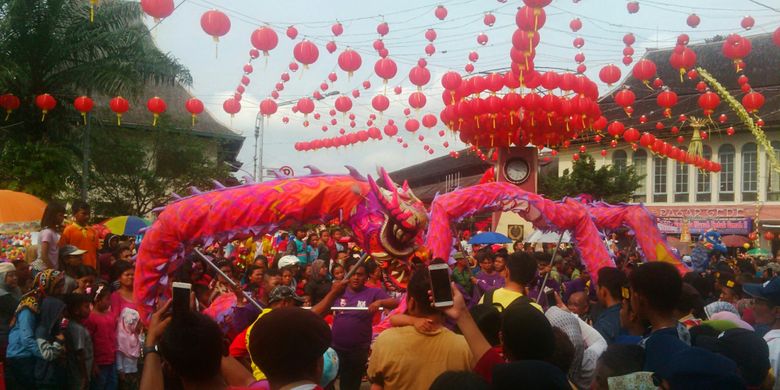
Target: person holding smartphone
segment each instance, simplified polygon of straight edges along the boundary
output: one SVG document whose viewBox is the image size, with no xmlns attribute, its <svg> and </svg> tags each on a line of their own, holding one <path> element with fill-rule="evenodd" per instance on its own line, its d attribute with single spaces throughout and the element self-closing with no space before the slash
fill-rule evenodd
<svg viewBox="0 0 780 390">
<path fill-rule="evenodd" d="M 335 310 L 332 330 L 333 338 L 332 347 L 337 352 L 339 359 L 340 388 L 344 390 L 359 389 L 367 361 L 372 335 L 372 319 L 374 314 L 381 309 L 394 309 L 398 304 L 397 300 L 388 296 L 383 290 L 364 286 L 368 278 L 367 266 L 358 259 L 350 259 L 347 264 L 347 269 L 352 270 L 345 281 L 334 283 L 332 288 L 325 298 L 312 308 L 313 312 L 321 316 L 326 315 L 332 306 L 352 308 L 367 308 L 363 310 Z"/>
</svg>

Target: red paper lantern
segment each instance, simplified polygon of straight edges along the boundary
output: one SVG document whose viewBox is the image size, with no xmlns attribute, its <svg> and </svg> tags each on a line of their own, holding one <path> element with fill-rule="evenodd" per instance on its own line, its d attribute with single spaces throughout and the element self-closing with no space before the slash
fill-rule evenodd
<svg viewBox="0 0 780 390">
<path fill-rule="evenodd" d="M 231 118 L 237 113 L 240 111 L 241 107 L 240 100 L 235 97 L 227 99 L 223 102 L 223 109 L 226 113 L 230 114 Z"/>
<path fill-rule="evenodd" d="M 155 96 L 147 101 L 147 110 L 153 113 L 153 126 L 156 126 L 159 116 L 166 111 L 167 107 L 165 101 L 161 98 Z M 239 103 L 236 101 L 237 105 Z M 240 109 L 240 103 L 239 106 Z"/>
<path fill-rule="evenodd" d="M 436 38 L 437 36 L 436 31 L 433 29 L 429 29 L 424 33 L 425 37 L 429 42 L 433 42 Z"/>
<path fill-rule="evenodd" d="M 582 27 L 582 23 L 580 19 L 579 18 L 575 18 L 570 21 L 569 26 L 571 30 L 571 31 L 575 32 L 579 31 Z"/>
<path fill-rule="evenodd" d="M 411 118 L 413 119 L 408 119 L 405 123 L 405 129 L 410 132 L 415 132 L 419 129 L 420 125 L 419 121 L 415 119 Z"/>
<path fill-rule="evenodd" d="M 613 121 L 608 125 L 607 130 L 609 134 L 615 138 L 616 138 L 620 137 L 623 133 L 625 129 L 625 127 L 621 122 L 617 121 Z"/>
<path fill-rule="evenodd" d="M 489 12 L 484 15 L 483 22 L 486 26 L 491 27 L 493 26 L 496 20 L 496 16 Z"/>
<path fill-rule="evenodd" d="M 261 114 L 267 117 L 269 117 L 275 113 L 277 112 L 278 106 L 276 102 L 272 99 L 268 98 L 269 99 L 264 99 L 260 104 L 260 110 Z"/>
<path fill-rule="evenodd" d="M 375 63 L 374 67 L 375 73 L 387 83 L 387 81 L 393 78 L 397 73 L 397 66 L 395 62 L 391 59 L 387 58 L 381 58 Z"/>
<path fill-rule="evenodd" d="M 427 68 L 417 65 L 410 70 L 409 75 L 409 81 L 420 89 L 423 86 L 427 84 L 430 80 L 431 75 L 429 70 Z"/>
<path fill-rule="evenodd" d="M 326 43 L 326 50 L 331 54 L 337 50 L 337 46 L 335 42 L 333 41 L 328 41 L 330 42 Z"/>
<path fill-rule="evenodd" d="M 779 47 L 780 47 L 780 27 L 779 27 L 773 32 L 772 37 L 772 39 L 775 45 Z"/>
<path fill-rule="evenodd" d="M 632 127 L 629 128 L 624 131 L 623 136 L 623 137 L 626 142 L 633 143 L 639 140 L 640 138 L 640 134 L 638 130 Z"/>
<path fill-rule="evenodd" d="M 681 81 L 683 76 L 687 71 L 695 65 L 697 57 L 695 52 L 692 49 L 678 45 L 677 48 L 682 47 L 679 53 L 678 53 L 676 48 L 670 56 L 669 61 L 672 67 L 679 70 Z"/>
<path fill-rule="evenodd" d="M 604 66 L 599 73 L 599 77 L 602 81 L 610 86 L 620 80 L 621 72 L 619 68 L 613 64 Z"/>
<path fill-rule="evenodd" d="M 83 118 L 85 125 L 87 120 L 86 115 L 91 111 L 94 106 L 94 103 L 92 99 L 86 96 L 80 96 L 75 99 L 73 104 L 75 109 L 80 112 Z"/>
<path fill-rule="evenodd" d="M 231 23 L 227 15 L 220 11 L 216 10 L 211 10 L 205 12 L 201 17 L 200 23 L 203 30 L 212 37 L 215 42 L 218 42 L 220 37 L 224 36 L 230 31 Z"/>
<path fill-rule="evenodd" d="M 770 231 L 766 231 L 764 234 L 764 236 L 765 240 L 770 241 L 774 240 L 775 236 L 775 234 L 774 233 Z"/>
<path fill-rule="evenodd" d="M 430 129 L 436 126 L 436 125 L 438 121 L 435 115 L 431 114 L 427 114 L 422 117 L 422 125 L 427 128 Z"/>
<path fill-rule="evenodd" d="M 654 62 L 650 60 L 646 59 L 641 59 L 633 66 L 632 73 L 633 77 L 641 81 L 649 86 L 648 82 L 656 73 L 657 68 Z"/>
<path fill-rule="evenodd" d="M 13 111 L 19 108 L 21 102 L 19 98 L 12 94 L 8 93 L 0 96 L 0 105 L 6 112 L 6 116 L 5 120 L 7 121 Z"/>
<path fill-rule="evenodd" d="M 546 19 L 546 12 L 541 8 L 534 8 L 527 6 L 522 6 L 516 14 L 516 25 L 522 30 L 536 31 L 544 26 Z"/>
<path fill-rule="evenodd" d="M 575 48 L 579 49 L 583 47 L 585 43 L 585 42 L 584 38 L 580 37 L 576 37 L 573 41 L 572 43 Z"/>
<path fill-rule="evenodd" d="M 630 14 L 634 14 L 638 12 L 639 10 L 639 5 L 638 1 L 629 1 L 626 5 L 627 9 Z"/>
<path fill-rule="evenodd" d="M 340 54 L 338 58 L 338 64 L 340 68 L 344 71 L 348 73 L 350 78 L 354 72 L 359 69 L 362 63 L 362 59 L 360 54 L 350 48 L 348 48 Z"/>
<path fill-rule="evenodd" d="M 643 147 L 649 148 L 655 141 L 657 139 L 650 133 L 646 132 L 641 135 L 639 142 Z"/>
<path fill-rule="evenodd" d="M 376 29 L 377 33 L 381 36 L 384 36 L 388 34 L 389 32 L 389 25 L 385 22 L 380 22 L 382 23 L 378 24 Z"/>
<path fill-rule="evenodd" d="M 314 63 L 318 59 L 319 51 L 316 45 L 312 42 L 306 39 L 305 39 L 295 45 L 293 52 L 294 58 L 299 62 L 303 64 L 305 70 L 309 65 Z"/>
<path fill-rule="evenodd" d="M 662 92 L 658 94 L 657 99 L 657 103 L 660 107 L 664 108 L 664 114 L 667 118 L 671 117 L 671 108 L 677 104 L 678 98 L 677 94 L 666 87 Z"/>
<path fill-rule="evenodd" d="M 487 44 L 488 40 L 488 36 L 484 33 L 480 33 L 477 37 L 477 43 L 484 46 L 485 45 Z"/>
<path fill-rule="evenodd" d="M 761 93 L 752 91 L 745 95 L 742 99 L 742 104 L 747 111 L 754 114 L 764 105 L 765 99 Z"/>
<path fill-rule="evenodd" d="M 580 157 L 580 156 L 578 153 L 574 153 L 572 156 L 572 160 L 575 162 L 579 161 Z"/>
<path fill-rule="evenodd" d="M 720 103 L 720 98 L 717 94 L 710 91 L 708 91 L 698 97 L 698 104 L 703 110 L 705 115 L 710 116 L 714 111 Z"/>
<path fill-rule="evenodd" d="M 413 93 L 409 95 L 408 101 L 410 106 L 415 109 L 418 110 L 424 107 L 427 99 L 423 93 L 418 91 Z"/>
<path fill-rule="evenodd" d="M 754 26 L 755 22 L 754 18 L 750 16 L 746 16 L 742 19 L 740 24 L 742 28 L 746 30 L 750 30 Z"/>
<path fill-rule="evenodd" d="M 464 70 L 468 73 L 470 74 L 471 73 L 474 71 L 474 65 L 470 63 L 464 66 Z"/>
<path fill-rule="evenodd" d="M 56 99 L 49 94 L 45 93 L 40 95 L 36 96 L 35 103 L 38 108 L 42 110 L 42 114 L 41 121 L 45 119 L 46 114 L 56 106 Z"/>
<path fill-rule="evenodd" d="M 697 14 L 693 13 L 688 16 L 686 20 L 687 25 L 693 28 L 696 28 L 700 23 L 701 19 Z"/>
<path fill-rule="evenodd" d="M 315 106 L 313 101 L 310 98 L 304 97 L 300 99 L 299 99 L 296 105 L 299 111 L 300 112 L 304 114 L 306 116 L 314 111 Z"/>
<path fill-rule="evenodd" d="M 736 71 L 739 73 L 744 65 L 742 59 L 748 56 L 752 49 L 752 44 L 750 40 L 737 34 L 731 34 L 723 41 L 722 52 L 724 56 L 730 59 L 734 62 Z"/>
<path fill-rule="evenodd" d="M 437 6 L 434 12 L 435 16 L 440 20 L 444 20 L 448 13 L 447 9 L 444 6 L 440 5 L 438 6 Z"/>
<path fill-rule="evenodd" d="M 336 99 L 334 103 L 335 107 L 339 112 L 344 113 L 348 112 L 352 107 L 352 102 L 350 98 L 346 96 L 341 96 Z"/>
<path fill-rule="evenodd" d="M 116 114 L 117 118 L 117 125 L 121 127 L 121 119 L 123 114 L 129 110 L 130 106 L 129 102 L 124 98 L 120 96 L 116 96 L 118 97 L 112 98 L 109 102 L 109 108 Z"/>
<path fill-rule="evenodd" d="M 441 82 L 442 85 L 445 89 L 453 92 L 461 86 L 462 80 L 461 76 L 456 72 L 450 71 L 445 73 L 442 77 Z"/>
<path fill-rule="evenodd" d="M 195 126 L 196 116 L 200 114 L 204 111 L 204 104 L 198 99 L 193 97 L 189 99 L 185 102 L 185 109 L 191 114 L 192 120 L 192 126 Z"/>
<path fill-rule="evenodd" d="M 343 32 L 343 27 L 341 23 L 340 22 L 334 23 L 331 28 L 331 30 L 334 36 L 340 36 Z"/>
<path fill-rule="evenodd" d="M 278 37 L 275 31 L 269 27 L 260 27 L 253 32 L 250 38 L 251 44 L 258 50 L 262 51 L 267 58 L 269 51 L 274 49 L 278 44 Z"/>
<path fill-rule="evenodd" d="M 383 112 L 389 107 L 389 99 L 384 95 L 379 94 L 374 97 L 371 102 L 372 106 L 376 111 Z"/>
<path fill-rule="evenodd" d="M 156 23 L 172 14 L 175 8 L 173 0 L 141 0 L 141 7 L 144 12 L 148 15 L 153 17 Z"/>
<path fill-rule="evenodd" d="M 636 97 L 634 93 L 627 87 L 623 88 L 623 89 L 616 93 L 614 97 L 615 103 L 622 107 L 629 117 L 632 115 L 626 110 L 632 106 L 635 101 Z"/>
</svg>

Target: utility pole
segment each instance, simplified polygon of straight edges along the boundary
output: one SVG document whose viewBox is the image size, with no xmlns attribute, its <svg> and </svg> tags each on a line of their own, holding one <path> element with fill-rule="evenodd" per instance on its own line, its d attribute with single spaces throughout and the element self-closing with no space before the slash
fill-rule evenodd
<svg viewBox="0 0 780 390">
<path fill-rule="evenodd" d="M 264 125 L 262 114 L 258 112 L 256 117 L 254 133 L 255 147 L 253 161 L 254 162 L 253 167 L 254 177 L 257 182 L 262 182 L 264 177 L 263 162 Z M 297 104 L 298 100 L 289 100 L 278 103 L 278 107 L 293 105 Z M 321 100 L 325 98 L 340 94 L 340 91 L 331 91 L 322 96 Z"/>
</svg>

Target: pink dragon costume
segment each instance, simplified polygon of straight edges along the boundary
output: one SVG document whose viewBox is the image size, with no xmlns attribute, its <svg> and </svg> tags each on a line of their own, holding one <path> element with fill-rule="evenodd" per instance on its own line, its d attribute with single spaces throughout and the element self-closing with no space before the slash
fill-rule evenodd
<svg viewBox="0 0 780 390">
<path fill-rule="evenodd" d="M 527 192 L 509 183 L 488 183 L 460 189 L 435 197 L 428 216 L 424 205 L 412 192 L 407 184 L 396 185 L 384 169 L 379 169 L 382 187 L 370 176 L 366 179 L 349 166 L 350 175 L 327 175 L 310 166 L 311 174 L 303 177 L 287 177 L 277 174 L 277 180 L 225 188 L 217 183 L 217 189 L 206 193 L 192 188 L 193 195 L 185 198 L 176 196 L 177 200 L 161 209 L 159 216 L 146 233 L 139 252 L 134 285 L 135 298 L 143 319 L 147 319 L 159 297 L 170 294 L 170 277 L 181 265 L 189 251 L 196 246 L 257 236 L 302 223 L 327 221 L 337 218 L 354 232 L 356 242 L 377 260 L 408 259 L 423 242 L 426 229 L 425 243 L 435 257 L 448 258 L 454 243 L 452 223 L 468 216 L 491 211 L 516 212 L 538 229 L 560 231 L 570 230 L 581 258 L 593 277 L 601 267 L 614 266 L 599 229 L 615 229 L 625 225 L 634 231 L 647 261 L 668 261 L 685 273 L 686 268 L 673 253 L 656 226 L 654 217 L 642 206 L 587 203 L 569 197 L 561 201 L 551 201 L 537 194 Z"/>
<path fill-rule="evenodd" d="M 383 168 L 378 171 L 385 187 L 380 187 L 370 176 L 366 179 L 349 166 L 350 175 L 326 175 L 312 167 L 307 167 L 312 175 L 300 177 L 286 177 L 277 173 L 279 179 L 261 183 L 253 183 L 232 187 L 225 187 L 216 182 L 216 190 L 205 192 L 192 188 L 193 195 L 185 198 L 175 196 L 177 200 L 161 209 L 158 218 L 146 232 L 138 256 L 134 285 L 134 296 L 143 319 L 148 318 L 158 298 L 170 295 L 171 276 L 181 265 L 187 255 L 194 246 L 207 246 L 215 242 L 224 242 L 256 236 L 308 222 L 323 222 L 338 218 L 353 231 L 357 244 L 368 251 L 374 259 L 407 258 L 422 241 L 422 235 L 429 223 L 424 204 L 416 198 L 406 183 L 398 187 Z"/>
</svg>

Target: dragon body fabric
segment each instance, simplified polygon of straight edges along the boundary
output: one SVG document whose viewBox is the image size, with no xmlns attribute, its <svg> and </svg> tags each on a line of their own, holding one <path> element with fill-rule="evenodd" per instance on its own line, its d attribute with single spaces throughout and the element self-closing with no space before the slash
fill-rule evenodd
<svg viewBox="0 0 780 390">
<path fill-rule="evenodd" d="M 370 177 L 364 178 L 349 166 L 350 175 L 326 175 L 312 167 L 312 175 L 300 177 L 281 177 L 276 180 L 226 188 L 220 185 L 215 191 L 203 192 L 193 188 L 193 196 L 179 199 L 163 208 L 154 224 L 147 230 L 138 256 L 134 286 L 135 299 L 143 319 L 147 319 L 159 297 L 170 294 L 171 275 L 179 268 L 193 247 L 257 236 L 303 223 L 329 221 L 335 218 L 353 230 L 356 242 L 377 260 L 408 259 L 423 242 L 423 235 L 427 227 L 426 245 L 435 257 L 448 258 L 453 247 L 453 222 L 472 215 L 492 211 L 515 212 L 541 230 L 570 230 L 582 259 L 593 278 L 601 267 L 614 265 L 601 236 L 601 230 L 626 226 L 633 229 L 647 260 L 672 262 L 683 273 L 686 269 L 673 253 L 656 227 L 654 218 L 643 206 L 588 203 L 572 198 L 552 201 L 508 183 L 486 183 L 437 196 L 428 215 L 422 202 L 414 196 L 407 183 L 397 186 L 383 169 L 379 170 L 381 186 Z"/>
<path fill-rule="evenodd" d="M 399 188 L 392 181 L 384 170 L 379 170 L 385 185 L 381 188 L 370 176 L 367 180 L 350 167 L 350 175 L 336 176 L 323 174 L 311 167 L 313 174 L 309 176 L 286 178 L 265 182 L 218 189 L 202 193 L 194 188 L 192 196 L 178 200 L 164 208 L 146 233 L 138 255 L 134 285 L 134 295 L 143 319 L 148 317 L 158 297 L 169 294 L 170 277 L 181 265 L 189 251 L 195 246 L 246 238 L 290 227 L 300 223 L 328 221 L 337 218 L 353 230 L 356 242 L 376 259 L 403 258 L 413 253 L 415 247 L 422 243 L 422 236 L 428 221 L 424 205 L 413 194 L 406 184 Z"/>
</svg>

